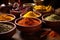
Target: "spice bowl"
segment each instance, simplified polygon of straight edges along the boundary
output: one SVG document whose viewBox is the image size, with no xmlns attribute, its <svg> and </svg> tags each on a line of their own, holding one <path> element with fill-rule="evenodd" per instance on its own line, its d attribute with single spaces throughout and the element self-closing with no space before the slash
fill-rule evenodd
<svg viewBox="0 0 60 40">
<path fill-rule="evenodd" d="M 10 14 L 12 14 L 16 16 L 16 18 L 19 18 L 20 16 L 20 11 L 10 10 Z"/>
<path fill-rule="evenodd" d="M 42 15 L 54 12 L 54 8 L 51 7 L 53 6 L 47 5 L 49 6 L 41 5 L 37 5 L 33 7 L 33 11 L 35 11 L 41 13 Z"/>
<path fill-rule="evenodd" d="M 23 7 L 28 7 L 28 6 L 32 7 L 36 5 L 35 3 L 25 3 L 24 2 Z"/>
<path fill-rule="evenodd" d="M 6 22 L 14 22 L 15 18 L 16 18 L 13 14 L 1 13 L 0 14 L 0 23 L 1 21 Z"/>
<path fill-rule="evenodd" d="M 24 17 L 31 18 L 37 18 L 41 19 L 42 14 L 36 11 L 35 12 L 33 11 L 27 11 L 26 13 L 22 13 L 21 12 L 20 17 L 26 18 Z"/>
<path fill-rule="evenodd" d="M 0 22 L 0 39 L 3 39 L 12 38 L 12 37 L 16 32 L 16 25 L 14 23 L 10 22 Z M 9 24 L 9 28 L 8 26 Z M 3 27 L 4 26 L 6 27 Z M 9 30 L 8 31 L 8 29 L 9 29 Z"/>
<path fill-rule="evenodd" d="M 52 15 L 49 13 L 50 14 L 46 14 L 42 16 L 42 19 L 45 23 L 47 27 L 52 29 L 55 30 L 59 30 L 60 28 L 60 20 L 55 20 L 49 21 L 51 20 L 46 20 L 45 17 Z"/>
<path fill-rule="evenodd" d="M 37 18 L 28 18 L 27 20 L 25 20 L 25 18 L 19 18 L 15 20 L 15 23 L 17 25 L 17 28 L 19 30 L 27 33 L 32 33 L 32 32 L 35 32 L 41 30 L 42 22 L 40 19 Z M 33 20 L 34 21 L 34 20 L 37 21 L 38 23 L 35 23 L 35 26 L 33 22 L 31 22 Z M 21 23 L 23 23 L 23 25 L 21 25 L 19 24 L 19 21 L 21 21 Z M 25 21 L 27 21 L 26 23 Z M 25 25 L 25 23 L 27 24 Z M 31 19 L 33 19 L 31 20 Z M 30 20 L 31 20 L 31 21 Z"/>
</svg>

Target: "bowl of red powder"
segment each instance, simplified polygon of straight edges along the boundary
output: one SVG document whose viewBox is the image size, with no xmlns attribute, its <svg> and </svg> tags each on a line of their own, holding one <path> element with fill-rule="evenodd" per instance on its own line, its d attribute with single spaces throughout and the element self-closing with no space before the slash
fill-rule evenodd
<svg viewBox="0 0 60 40">
<path fill-rule="evenodd" d="M 15 24 L 17 25 L 17 29 L 21 31 L 28 32 L 35 32 L 40 30 L 42 25 L 42 21 L 40 19 L 36 18 L 19 18 L 15 20 Z"/>
</svg>

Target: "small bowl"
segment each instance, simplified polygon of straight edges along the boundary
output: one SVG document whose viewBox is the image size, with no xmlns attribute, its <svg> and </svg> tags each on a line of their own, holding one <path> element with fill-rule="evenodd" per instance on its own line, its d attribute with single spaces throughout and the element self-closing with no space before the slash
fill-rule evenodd
<svg viewBox="0 0 60 40">
<path fill-rule="evenodd" d="M 26 7 L 31 6 L 32 7 L 36 5 L 35 3 L 25 3 L 24 2 L 23 7 Z"/>
<path fill-rule="evenodd" d="M 35 10 L 33 7 L 33 11 L 36 11 L 42 14 L 42 15 L 50 13 L 53 13 L 54 12 L 54 8 L 53 8 L 49 11 L 45 11 Z M 45 10 L 46 10 L 46 9 L 45 8 Z"/>
<path fill-rule="evenodd" d="M 45 20 L 45 16 L 46 17 L 52 14 L 49 14 L 51 13 L 47 14 L 46 14 L 42 16 L 42 19 L 45 23 L 47 27 L 53 29 L 53 30 L 58 29 L 60 29 L 60 20 L 50 21 L 49 20 Z"/>
<path fill-rule="evenodd" d="M 16 17 L 12 14 L 2 13 L 4 14 L 8 14 L 6 15 L 10 16 L 14 18 L 13 20 L 6 20 L 2 22 L 13 22 L 15 19 Z M 2 14 L 1 12 L 0 14 Z M 1 22 L 1 21 L 0 20 L 0 22 Z"/>
<path fill-rule="evenodd" d="M 31 17 L 33 18 L 37 18 L 41 19 L 42 14 L 36 11 L 35 12 L 35 13 L 41 15 L 37 17 Z M 22 19 L 23 15 L 24 15 L 28 12 L 24 13 L 21 13 L 20 16 Z M 33 12 L 34 12 L 34 11 L 33 10 Z"/>
<path fill-rule="evenodd" d="M 40 19 L 36 18 L 30 18 L 33 19 L 38 20 L 40 23 L 38 25 L 28 26 L 24 26 L 20 25 L 17 23 L 18 21 L 23 19 L 24 18 L 19 18 L 15 20 L 15 24 L 17 25 L 17 29 L 24 32 L 30 33 L 35 32 L 41 30 L 42 22 Z"/>
<path fill-rule="evenodd" d="M 53 13 L 54 11 L 54 9 L 52 9 L 52 10 L 48 12 L 44 11 L 36 11 L 40 13 L 42 14 L 42 15 L 50 13 Z M 33 11 L 35 11 L 37 10 L 33 9 Z"/>
<path fill-rule="evenodd" d="M 59 15 L 60 15 L 60 8 L 56 9 L 55 8 L 55 13 Z"/>
<path fill-rule="evenodd" d="M 10 10 L 10 14 L 12 14 L 16 16 L 16 18 L 19 18 L 20 16 L 20 11 Z"/>
<path fill-rule="evenodd" d="M 14 27 L 12 29 L 6 32 L 1 32 L 0 34 L 0 38 L 11 38 L 16 32 L 16 25 L 14 23 L 10 22 L 0 22 L 1 23 L 12 25 Z"/>
<path fill-rule="evenodd" d="M 0 12 L 7 13 L 9 13 L 9 9 L 10 11 L 9 6 L 8 8 L 5 4 L 5 6 L 3 5 L 1 6 L 0 7 Z"/>
</svg>

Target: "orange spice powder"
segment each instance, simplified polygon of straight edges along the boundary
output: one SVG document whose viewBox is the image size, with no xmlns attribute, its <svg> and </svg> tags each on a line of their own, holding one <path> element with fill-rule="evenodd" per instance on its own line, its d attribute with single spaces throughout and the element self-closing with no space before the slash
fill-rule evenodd
<svg viewBox="0 0 60 40">
<path fill-rule="evenodd" d="M 31 26 L 40 24 L 40 21 L 37 20 L 33 18 L 25 18 L 23 19 L 18 21 L 18 24 L 22 26 Z"/>
</svg>

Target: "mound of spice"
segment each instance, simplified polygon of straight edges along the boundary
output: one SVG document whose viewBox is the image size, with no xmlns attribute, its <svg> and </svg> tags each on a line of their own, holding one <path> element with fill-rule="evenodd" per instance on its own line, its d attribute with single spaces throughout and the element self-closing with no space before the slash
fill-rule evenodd
<svg viewBox="0 0 60 40">
<path fill-rule="evenodd" d="M 8 24 L 0 23 L 0 33 L 9 31 L 10 30 L 14 27 L 13 26 Z"/>
<path fill-rule="evenodd" d="M 15 18 L 6 14 L 0 14 L 0 21 L 2 21 L 13 20 Z"/>
<path fill-rule="evenodd" d="M 40 5 L 36 5 L 32 8 L 34 8 L 34 10 L 41 12 L 50 12 L 52 10 L 52 6 L 48 5 L 49 6 Z"/>
<path fill-rule="evenodd" d="M 45 10 L 45 6 L 43 5 L 35 5 L 34 8 L 36 10 Z"/>
<path fill-rule="evenodd" d="M 56 20 L 60 20 L 60 16 L 56 14 L 52 14 L 49 16 L 45 17 L 45 20 L 51 20 L 49 21 Z"/>
<path fill-rule="evenodd" d="M 34 11 L 30 11 L 28 12 L 22 16 L 24 17 L 33 18 L 40 17 L 41 15 L 41 14 L 33 12 Z"/>
<path fill-rule="evenodd" d="M 18 21 L 18 24 L 22 26 L 29 26 L 27 27 L 31 26 L 38 25 L 40 24 L 40 21 L 36 19 L 32 18 L 23 18 L 23 19 Z"/>
</svg>

